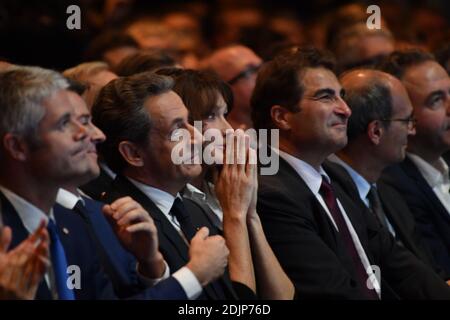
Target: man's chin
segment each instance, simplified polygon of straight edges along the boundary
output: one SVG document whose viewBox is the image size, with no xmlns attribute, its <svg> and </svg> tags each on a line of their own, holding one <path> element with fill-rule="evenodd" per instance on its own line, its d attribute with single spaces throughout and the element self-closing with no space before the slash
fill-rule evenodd
<svg viewBox="0 0 450 320">
<path fill-rule="evenodd" d="M 184 164 L 183 167 L 183 171 L 187 177 L 188 176 L 191 179 L 197 178 L 201 174 L 202 170 L 202 166 L 199 164 Z"/>
</svg>

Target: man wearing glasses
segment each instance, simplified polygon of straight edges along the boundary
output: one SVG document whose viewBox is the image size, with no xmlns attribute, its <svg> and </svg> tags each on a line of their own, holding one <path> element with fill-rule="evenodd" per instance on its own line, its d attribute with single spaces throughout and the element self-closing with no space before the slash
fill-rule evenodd
<svg viewBox="0 0 450 320">
<path fill-rule="evenodd" d="M 241 45 L 237 46 L 231 46 L 220 49 L 216 51 L 208 58 L 203 62 L 202 67 L 206 69 L 210 69 L 216 72 L 222 80 L 228 83 L 231 87 L 234 97 L 233 106 L 227 116 L 227 120 L 234 129 L 240 128 L 245 130 L 253 127 L 251 117 L 250 98 L 254 89 L 258 70 L 262 62 L 261 58 L 256 55 L 251 49 Z"/>
<path fill-rule="evenodd" d="M 382 227 L 387 228 L 396 241 L 402 244 L 423 262 L 431 266 L 445 278 L 440 268 L 436 266 L 430 250 L 424 244 L 421 236 L 415 226 L 415 221 L 406 204 L 396 190 L 389 186 L 381 183 L 377 183 L 383 170 L 390 165 L 404 161 L 408 138 L 415 134 L 415 120 L 413 116 L 413 109 L 406 90 L 398 79 L 384 72 L 364 69 L 357 69 L 343 75 L 340 80 L 345 92 L 345 101 L 352 111 L 352 115 L 348 122 L 348 143 L 344 149 L 329 157 L 330 161 L 339 165 L 337 170 L 335 165 L 326 166 L 330 175 L 341 184 L 342 188 L 355 199 L 361 198 L 361 204 L 367 207 L 375 216 Z M 346 169 L 343 173 L 341 168 Z"/>
<path fill-rule="evenodd" d="M 389 169 L 382 177 L 386 182 L 394 187 L 402 194 L 415 218 L 417 224 L 438 263 L 450 274 L 450 189 L 449 168 L 441 156 L 450 149 L 450 79 L 444 68 L 438 64 L 430 54 L 417 50 L 410 50 L 401 52 L 395 52 L 389 56 L 381 67 L 385 71 L 392 74 L 401 80 L 407 91 L 414 109 L 414 114 L 417 119 L 416 135 L 409 140 L 406 159 L 400 164 Z"/>
</svg>

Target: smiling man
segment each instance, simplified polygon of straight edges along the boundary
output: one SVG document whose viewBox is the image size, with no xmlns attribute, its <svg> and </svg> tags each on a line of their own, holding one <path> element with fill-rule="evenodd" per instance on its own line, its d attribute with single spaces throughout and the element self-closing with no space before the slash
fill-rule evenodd
<svg viewBox="0 0 450 320">
<path fill-rule="evenodd" d="M 347 142 L 347 124 L 351 111 L 343 99 L 344 91 L 332 70 L 333 62 L 329 56 L 313 48 L 305 48 L 293 53 L 280 56 L 263 66 L 259 73 L 252 98 L 253 118 L 256 129 L 269 128 L 280 130 L 279 150 L 272 150 L 280 154 L 280 167 L 278 173 L 272 176 L 260 176 L 257 207 L 267 238 L 284 269 L 295 285 L 299 298 L 355 299 L 406 298 L 450 298 L 450 289 L 432 270 L 419 261 L 409 252 L 396 244 L 386 229 L 380 228 L 374 216 L 348 196 L 330 177 L 321 165 L 328 156 L 344 147 Z M 373 264 L 381 270 L 381 275 L 372 271 Z"/>
</svg>

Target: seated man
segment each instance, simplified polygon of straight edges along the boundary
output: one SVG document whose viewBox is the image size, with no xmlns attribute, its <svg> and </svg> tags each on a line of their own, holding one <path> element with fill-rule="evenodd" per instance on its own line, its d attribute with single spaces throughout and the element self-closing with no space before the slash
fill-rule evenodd
<svg viewBox="0 0 450 320">
<path fill-rule="evenodd" d="M 195 203 L 188 199 L 182 199 L 179 194 L 188 182 L 199 175 L 201 171 L 199 148 L 202 142 L 202 135 L 188 121 L 188 111 L 179 96 L 172 90 L 174 83 L 170 78 L 150 73 L 143 73 L 118 79 L 103 88 L 92 110 L 93 122 L 109 137 L 105 142 L 99 145 L 99 149 L 110 167 L 118 174 L 106 196 L 108 202 L 124 196 L 130 196 L 141 204 L 151 215 L 158 230 L 160 249 L 173 273 L 187 263 L 189 249 L 192 245 L 192 238 L 198 229 L 204 226 L 208 227 L 212 236 L 219 231 L 211 225 L 204 211 Z M 236 295 L 230 281 L 229 277 L 225 275 L 204 288 L 204 294 L 200 298 L 215 299 L 235 299 Z M 182 164 L 175 164 L 172 158 L 176 145 L 192 152 L 182 154 Z M 190 137 L 177 142 L 172 136 L 180 138 L 180 127 L 189 132 Z M 222 237 L 217 235 L 210 238 L 223 241 Z"/>
<path fill-rule="evenodd" d="M 385 228 L 380 228 L 375 216 L 352 199 L 332 180 L 322 166 L 326 158 L 347 144 L 347 122 L 351 112 L 343 99 L 344 92 L 332 70 L 333 62 L 331 58 L 312 48 L 306 48 L 274 59 L 263 66 L 259 73 L 252 98 L 253 118 L 257 129 L 279 129 L 279 148 L 274 147 L 272 151 L 280 155 L 279 170 L 273 175 L 260 175 L 257 206 L 268 240 L 284 269 L 296 286 L 298 298 L 370 299 L 377 300 L 383 298 L 450 299 L 450 288 L 435 272 L 404 248 L 396 243 Z"/>
<path fill-rule="evenodd" d="M 382 177 L 383 181 L 396 189 L 403 197 L 408 205 L 425 240 L 430 248 L 437 262 L 450 275 L 450 196 L 449 191 L 450 185 L 448 165 L 441 156 L 450 149 L 450 79 L 445 69 L 437 63 L 430 54 L 417 50 L 411 50 L 402 52 L 395 52 L 384 61 L 380 68 L 401 80 L 409 95 L 417 122 L 415 136 L 409 139 L 406 157 L 403 162 L 386 170 Z"/>
<path fill-rule="evenodd" d="M 348 122 L 348 143 L 344 148 L 328 158 L 344 168 L 350 176 L 341 174 L 330 166 L 326 166 L 327 172 L 339 183 L 345 191 L 355 199 L 360 198 L 363 205 L 370 209 L 382 226 L 388 229 L 394 238 L 408 249 L 418 258 L 432 267 L 446 279 L 447 277 L 441 268 L 436 265 L 430 250 L 424 242 L 415 222 L 414 217 L 398 192 L 390 186 L 378 182 L 381 172 L 388 166 L 404 160 L 408 137 L 415 133 L 414 125 L 415 120 L 412 114 L 412 107 L 406 91 L 399 80 L 383 72 L 365 69 L 357 69 L 343 75 L 340 79 L 346 94 L 344 99 L 352 111 L 352 115 Z"/>
</svg>

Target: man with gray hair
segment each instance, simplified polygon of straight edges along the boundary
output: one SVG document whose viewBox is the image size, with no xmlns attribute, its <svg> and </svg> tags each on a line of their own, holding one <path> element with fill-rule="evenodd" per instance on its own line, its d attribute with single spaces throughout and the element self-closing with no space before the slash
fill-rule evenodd
<svg viewBox="0 0 450 320">
<path fill-rule="evenodd" d="M 257 72 L 262 62 L 261 58 L 254 53 L 250 48 L 240 45 L 233 45 L 219 49 L 214 52 L 202 62 L 202 68 L 206 69 L 210 69 L 217 73 L 221 79 L 229 84 L 233 92 L 234 99 L 232 108 L 227 116 L 227 120 L 234 129 L 240 128 L 245 130 L 253 127 L 251 115 L 250 99 L 255 85 Z"/>
</svg>

